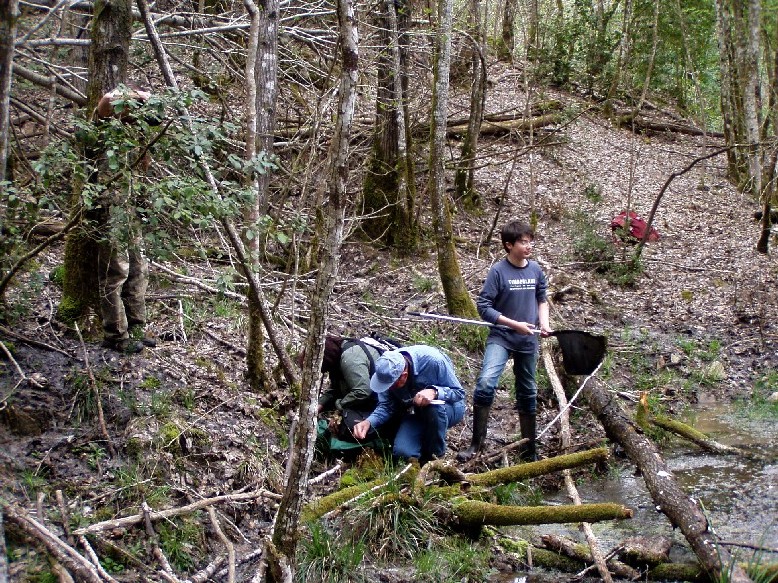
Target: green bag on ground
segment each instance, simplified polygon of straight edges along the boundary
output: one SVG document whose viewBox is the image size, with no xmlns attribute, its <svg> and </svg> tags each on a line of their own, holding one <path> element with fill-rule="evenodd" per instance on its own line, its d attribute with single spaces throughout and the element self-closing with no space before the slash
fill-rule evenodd
<svg viewBox="0 0 778 583">
<path fill-rule="evenodd" d="M 329 428 L 329 422 L 325 419 L 320 419 L 317 424 L 316 455 L 326 458 L 351 458 L 355 457 L 365 448 L 370 448 L 381 454 L 390 454 L 392 447 L 389 441 L 378 437 L 373 439 L 360 442 L 343 440 L 332 434 Z"/>
</svg>

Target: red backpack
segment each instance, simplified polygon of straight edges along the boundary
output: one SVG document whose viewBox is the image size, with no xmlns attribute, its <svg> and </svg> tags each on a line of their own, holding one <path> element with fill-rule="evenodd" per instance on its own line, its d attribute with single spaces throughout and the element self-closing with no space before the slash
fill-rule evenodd
<svg viewBox="0 0 778 583">
<path fill-rule="evenodd" d="M 648 228 L 646 221 L 638 216 L 634 211 L 629 211 L 629 228 L 627 231 L 627 211 L 622 211 L 611 220 L 611 227 L 614 237 L 614 242 L 617 238 L 626 243 L 635 243 L 643 239 Z M 647 240 L 649 242 L 654 242 L 659 240 L 660 236 L 656 229 L 651 227 Z"/>
</svg>

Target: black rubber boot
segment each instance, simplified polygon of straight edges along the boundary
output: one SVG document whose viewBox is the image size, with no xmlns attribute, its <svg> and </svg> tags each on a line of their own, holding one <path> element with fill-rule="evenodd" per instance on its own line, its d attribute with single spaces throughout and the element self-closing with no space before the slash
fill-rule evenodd
<svg viewBox="0 0 778 583">
<path fill-rule="evenodd" d="M 486 438 L 489 415 L 491 406 L 484 406 L 474 405 L 473 412 L 473 434 L 471 444 L 468 448 L 458 453 L 456 459 L 461 462 L 466 462 L 473 458 L 481 449 Z"/>
<path fill-rule="evenodd" d="M 537 461 L 536 444 L 536 415 L 527 413 L 519 412 L 519 420 L 522 439 L 523 438 L 530 440 L 519 449 L 519 458 L 524 461 Z"/>
</svg>

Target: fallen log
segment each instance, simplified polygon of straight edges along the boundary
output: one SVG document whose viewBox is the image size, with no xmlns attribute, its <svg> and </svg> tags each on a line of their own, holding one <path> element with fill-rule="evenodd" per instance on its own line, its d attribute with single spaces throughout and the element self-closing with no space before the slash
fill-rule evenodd
<svg viewBox="0 0 778 583">
<path fill-rule="evenodd" d="M 550 473 L 604 462 L 608 459 L 609 455 L 607 448 L 599 448 L 591 450 L 559 456 L 539 461 L 526 463 L 505 468 L 501 468 L 478 474 L 468 474 L 467 479 L 473 485 L 489 487 L 507 483 L 518 482 Z"/>
<path fill-rule="evenodd" d="M 642 434 L 640 429 L 621 408 L 608 391 L 593 377 L 583 393 L 591 409 L 603 425 L 609 438 L 622 446 L 629 457 L 639 468 L 657 509 L 666 515 L 673 525 L 680 529 L 703 567 L 719 579 L 727 578 L 730 583 L 746 583 L 752 581 L 742 568 L 733 561 L 731 555 L 725 547 L 717 544 L 718 540 L 701 509 L 685 493 L 669 470 L 660 453 L 652 442 Z"/>
<path fill-rule="evenodd" d="M 747 453 L 735 447 L 729 446 L 719 443 L 705 434 L 686 424 L 663 416 L 653 416 L 650 420 L 653 425 L 663 429 L 690 441 L 705 450 L 713 453 L 747 455 Z"/>
<path fill-rule="evenodd" d="M 605 447 L 592 450 L 518 465 L 477 474 L 465 474 L 465 482 L 451 486 L 430 488 L 438 498 L 446 499 L 461 495 L 462 491 L 472 487 L 483 488 L 525 480 L 549 473 L 604 462 L 610 454 Z M 388 480 L 378 479 L 371 482 L 343 489 L 311 502 L 303 508 L 303 520 L 307 521 L 319 518 L 347 504 L 370 491 L 376 491 L 386 486 Z M 432 469 L 439 472 L 443 469 L 447 478 L 452 481 L 458 474 L 452 469 L 445 469 L 446 465 L 433 462 L 433 466 L 423 474 L 426 475 Z M 418 465 L 402 479 L 410 484 L 415 484 L 419 470 Z M 418 495 L 419 485 L 415 486 Z M 399 474 L 395 479 L 401 479 Z"/>
<path fill-rule="evenodd" d="M 90 583 L 103 583 L 104 579 L 98 572 L 97 568 L 72 547 L 61 540 L 45 526 L 32 517 L 23 510 L 9 503 L 2 506 L 2 512 L 11 524 L 16 526 L 29 536 L 40 543 L 50 554 L 70 572 L 76 575 L 79 580 Z"/>
<path fill-rule="evenodd" d="M 480 135 L 489 135 L 494 136 L 508 134 L 514 132 L 524 132 L 551 125 L 560 124 L 563 120 L 563 115 L 559 113 L 552 113 L 528 119 L 521 119 L 502 122 L 484 122 L 481 127 Z M 465 123 L 461 125 L 454 125 L 446 127 L 446 133 L 448 137 L 464 135 L 468 127 Z"/>
<path fill-rule="evenodd" d="M 589 522 L 632 518 L 634 514 L 632 510 L 619 504 L 604 503 L 576 505 L 544 506 L 512 506 L 496 504 L 475 500 L 462 499 L 453 503 L 453 510 L 461 525 L 469 527 L 487 525 L 499 526 Z"/>
<path fill-rule="evenodd" d="M 583 562 L 587 564 L 593 564 L 593 559 L 590 551 L 588 547 L 571 540 L 555 535 L 543 535 L 541 539 L 547 549 L 564 554 L 566 556 Z M 606 565 L 611 572 L 618 577 L 634 580 L 640 578 L 640 572 L 632 567 L 620 561 L 614 559 L 606 560 Z"/>
<path fill-rule="evenodd" d="M 705 136 L 719 138 L 725 138 L 722 132 L 706 131 L 689 124 L 665 121 L 653 121 L 640 116 L 636 116 L 632 113 L 616 114 L 615 124 L 620 127 L 629 127 L 633 126 L 638 129 L 660 133 L 668 132 L 694 136 Z"/>
<path fill-rule="evenodd" d="M 569 420 L 569 410 L 567 397 L 556 370 L 548 345 L 544 343 L 541 349 L 543 363 L 551 385 L 554 391 L 560 411 L 559 417 L 560 429 L 559 433 L 563 451 L 569 451 L 572 441 L 571 430 Z M 589 554 L 600 575 L 601 579 L 606 583 L 612 583 L 609 566 L 599 547 L 596 537 L 590 524 L 583 522 L 580 526 L 589 547 Z M 578 505 L 583 504 L 569 470 L 564 470 L 563 474 L 566 488 L 573 503 Z"/>
</svg>

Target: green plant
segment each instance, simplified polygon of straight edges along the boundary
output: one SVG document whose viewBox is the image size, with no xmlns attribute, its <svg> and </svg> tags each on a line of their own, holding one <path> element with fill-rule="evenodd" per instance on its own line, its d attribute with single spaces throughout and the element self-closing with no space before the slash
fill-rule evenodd
<svg viewBox="0 0 778 583">
<path fill-rule="evenodd" d="M 308 536 L 302 538 L 299 551 L 300 565 L 295 575 L 295 580 L 300 582 L 319 581 L 333 583 L 358 583 L 370 581 L 360 566 L 364 558 L 365 544 L 361 540 L 347 539 L 327 530 L 319 521 L 308 525 Z"/>
<path fill-rule="evenodd" d="M 493 493 L 498 503 L 502 505 L 535 506 L 541 504 L 543 497 L 543 491 L 526 484 L 516 482 L 500 485 L 494 488 Z"/>
<path fill-rule="evenodd" d="M 415 290 L 420 293 L 428 293 L 432 291 L 436 288 L 437 283 L 434 279 L 424 276 L 416 274 L 413 279 L 413 285 Z"/>
<path fill-rule="evenodd" d="M 484 348 L 487 336 L 489 331 L 487 327 L 483 326 L 477 326 L 463 325 L 456 330 L 457 344 L 469 352 L 482 352 Z"/>
<path fill-rule="evenodd" d="M 99 470 L 103 459 L 107 458 L 107 451 L 96 443 L 92 442 L 89 443 L 84 452 L 86 456 L 88 466 L 94 470 Z"/>
<path fill-rule="evenodd" d="M 205 540 L 203 530 L 198 521 L 200 513 L 182 517 L 177 517 L 167 521 L 158 522 L 157 531 L 160 546 L 172 565 L 177 569 L 187 573 L 197 565 L 197 558 L 205 553 Z"/>
<path fill-rule="evenodd" d="M 92 380 L 86 372 L 73 370 L 68 375 L 65 380 L 66 384 L 72 387 L 74 391 L 73 402 L 71 409 L 71 415 L 75 422 L 79 424 L 92 419 L 96 417 L 98 409 L 97 404 L 97 395 L 92 384 Z"/>
<path fill-rule="evenodd" d="M 153 390 L 157 389 L 161 387 L 161 380 L 154 376 L 145 377 L 141 383 L 138 384 L 139 388 Z"/>
<path fill-rule="evenodd" d="M 778 400 L 772 396 L 778 393 L 778 371 L 774 370 L 769 370 L 755 380 L 753 389 L 748 400 L 737 400 L 738 410 L 749 417 L 755 419 L 778 419 Z"/>
<path fill-rule="evenodd" d="M 344 516 L 344 521 L 350 525 L 349 536 L 353 543 L 363 541 L 372 556 L 382 560 L 389 560 L 395 557 L 412 558 L 440 538 L 443 534 L 437 518 L 432 511 L 402 491 L 400 484 L 390 481 L 387 488 L 377 495 L 379 499 L 367 497 Z"/>
<path fill-rule="evenodd" d="M 444 332 L 437 326 L 432 325 L 428 327 L 414 326 L 409 333 L 411 344 L 426 344 L 440 348 L 444 350 L 450 350 L 452 346 L 451 335 Z"/>
<path fill-rule="evenodd" d="M 596 226 L 590 214 L 583 211 L 577 211 L 571 216 L 572 224 L 569 232 L 573 233 L 572 243 L 573 255 L 577 260 L 594 265 L 597 271 L 606 272 L 613 261 L 616 250 L 612 240 L 597 233 Z"/>
<path fill-rule="evenodd" d="M 188 411 L 193 411 L 196 404 L 196 391 L 192 388 L 183 388 L 175 390 L 173 394 L 174 400 Z"/>
<path fill-rule="evenodd" d="M 121 573 L 124 569 L 125 566 L 109 557 L 104 557 L 100 559 L 100 563 L 107 572 L 112 573 Z"/>
<path fill-rule="evenodd" d="M 606 278 L 611 284 L 623 287 L 631 287 L 635 285 L 642 274 L 644 270 L 639 260 L 630 259 L 623 261 L 610 263 L 605 271 Z"/>
<path fill-rule="evenodd" d="M 162 391 L 154 390 L 151 395 L 150 403 L 150 407 L 152 414 L 159 418 L 165 418 L 169 416 L 172 408 L 172 394 L 168 391 Z"/>
<path fill-rule="evenodd" d="M 489 576 L 493 571 L 489 565 L 491 553 L 489 548 L 458 537 L 454 538 L 449 537 L 441 541 L 432 548 L 424 551 L 415 559 L 416 573 L 413 581 L 454 583 L 467 582 L 480 582 L 488 580 Z"/>
<path fill-rule="evenodd" d="M 261 420 L 270 428 L 275 432 L 280 442 L 280 447 L 284 448 L 288 447 L 288 433 L 281 421 L 278 413 L 275 409 L 263 407 L 259 410 L 258 414 Z"/>
<path fill-rule="evenodd" d="M 26 495 L 29 499 L 34 500 L 38 492 L 44 492 L 48 490 L 49 484 L 45 476 L 41 476 L 38 472 L 25 469 L 21 473 L 21 483 Z"/>
<path fill-rule="evenodd" d="M 602 190 L 600 186 L 595 184 L 589 183 L 584 189 L 583 194 L 586 199 L 594 203 L 598 203 L 602 201 Z"/>
</svg>

